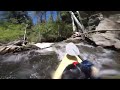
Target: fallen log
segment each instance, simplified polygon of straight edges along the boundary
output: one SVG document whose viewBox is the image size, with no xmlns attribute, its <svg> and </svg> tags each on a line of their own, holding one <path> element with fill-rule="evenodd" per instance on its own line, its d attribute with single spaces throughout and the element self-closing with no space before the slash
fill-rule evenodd
<svg viewBox="0 0 120 90">
<path fill-rule="evenodd" d="M 4 46 L 0 46 L 0 52 L 4 50 L 6 48 Z"/>
<path fill-rule="evenodd" d="M 114 29 L 116 30 L 110 29 L 106 30 L 99 30 L 89 31 L 81 34 L 85 34 L 97 32 L 110 31 L 120 31 L 120 29 Z"/>
<path fill-rule="evenodd" d="M 33 49 L 40 49 L 38 47 L 33 44 L 29 44 L 21 46 L 18 46 L 13 44 L 11 45 L 0 46 L 0 54 L 12 53 L 25 51 Z"/>
<path fill-rule="evenodd" d="M 83 33 L 84 31 L 84 27 L 82 25 L 78 20 L 72 11 L 69 11 L 69 12 L 73 18 L 80 28 Z"/>
</svg>

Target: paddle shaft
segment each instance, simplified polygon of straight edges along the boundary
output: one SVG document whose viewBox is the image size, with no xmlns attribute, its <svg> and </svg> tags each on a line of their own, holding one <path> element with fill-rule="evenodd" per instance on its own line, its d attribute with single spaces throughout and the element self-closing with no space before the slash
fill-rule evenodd
<svg viewBox="0 0 120 90">
<path fill-rule="evenodd" d="M 78 56 L 83 62 L 84 60 L 79 54 Z"/>
</svg>

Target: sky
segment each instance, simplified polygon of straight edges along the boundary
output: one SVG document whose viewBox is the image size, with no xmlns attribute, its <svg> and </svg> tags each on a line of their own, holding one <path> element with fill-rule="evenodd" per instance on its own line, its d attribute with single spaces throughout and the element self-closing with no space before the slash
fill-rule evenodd
<svg viewBox="0 0 120 90">
<path fill-rule="evenodd" d="M 28 11 L 28 15 L 32 17 L 33 24 L 36 24 L 37 23 L 37 19 L 34 14 L 33 12 L 35 11 Z M 53 11 L 53 19 L 56 20 L 57 15 L 56 11 Z M 47 17 L 47 21 L 49 19 L 50 15 L 50 11 L 47 11 L 46 15 Z M 0 19 L 4 17 L 4 15 L 2 15 L 4 11 L 0 11 Z"/>
<path fill-rule="evenodd" d="M 32 17 L 33 23 L 34 24 L 38 23 L 37 22 L 37 19 L 34 15 L 33 11 L 28 11 L 28 14 Z M 56 20 L 57 15 L 56 11 L 53 11 L 53 19 Z M 46 15 L 47 17 L 47 21 L 49 19 L 50 15 L 50 11 L 47 11 Z"/>
</svg>

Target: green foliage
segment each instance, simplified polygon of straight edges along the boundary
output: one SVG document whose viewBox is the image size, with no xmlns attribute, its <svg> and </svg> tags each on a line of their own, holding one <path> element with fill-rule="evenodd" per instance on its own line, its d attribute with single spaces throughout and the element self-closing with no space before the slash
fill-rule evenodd
<svg viewBox="0 0 120 90">
<path fill-rule="evenodd" d="M 50 14 L 50 17 L 48 21 L 50 23 L 54 22 L 53 21 L 53 18 Z"/>
<path fill-rule="evenodd" d="M 46 21 L 46 12 L 48 11 L 34 11 L 34 15 L 35 15 L 37 19 L 37 23 L 43 23 L 41 22 Z M 44 16 L 44 20 L 43 18 Z"/>
<path fill-rule="evenodd" d="M 0 23 L 0 42 L 7 42 L 12 41 L 18 39 L 22 36 L 24 35 L 23 25 L 22 27 L 22 25 L 18 25 L 6 22 L 3 22 L 2 26 Z"/>
<path fill-rule="evenodd" d="M 61 17 L 63 22 L 67 23 L 71 23 L 71 16 L 69 12 L 67 11 L 61 11 L 60 14 Z"/>
<path fill-rule="evenodd" d="M 29 40 L 33 42 L 34 40 L 35 42 L 45 39 L 47 41 L 60 41 L 58 39 L 62 38 L 66 38 L 70 36 L 71 36 L 72 32 L 72 25 L 71 24 L 67 24 L 62 22 L 57 23 L 55 22 L 50 22 L 46 23 L 43 23 L 39 24 L 34 27 L 33 28 L 33 32 L 29 35 L 28 39 L 29 37 Z"/>
<path fill-rule="evenodd" d="M 4 14 L 3 15 L 6 20 L 11 23 L 16 24 L 26 23 L 27 24 L 30 26 L 33 25 L 32 22 L 32 20 L 30 16 L 29 16 L 27 11 L 4 11 Z"/>
<path fill-rule="evenodd" d="M 60 22 L 60 18 L 61 20 L 60 15 L 60 11 L 57 11 L 57 15 L 56 22 Z"/>
<path fill-rule="evenodd" d="M 69 24 L 69 20 L 71 20 L 72 19 L 67 16 L 70 16 L 68 12 L 64 12 L 64 10 L 62 13 L 60 12 L 57 13 L 57 20 L 55 21 L 51 20 L 53 19 L 53 12 L 51 12 L 51 15 L 48 22 L 41 22 L 37 24 L 38 25 L 33 26 L 29 23 L 31 23 L 30 19 L 28 19 L 26 12 L 20 11 L 9 11 L 6 13 L 5 14 L 7 18 L 5 22 L 1 21 L 0 22 L 0 42 L 9 42 L 14 40 L 23 38 L 24 34 L 24 31 L 27 25 L 28 25 L 27 30 L 26 37 L 27 35 L 27 40 L 31 42 L 49 41 L 60 41 L 70 36 L 71 36 L 72 32 L 72 26 L 70 22 Z M 37 14 L 35 15 L 40 16 L 37 18 L 41 20 L 40 21 L 44 20 L 42 18 L 42 17 L 46 18 L 46 11 L 40 11 L 35 13 Z M 62 14 L 62 19 L 61 17 Z"/>
</svg>

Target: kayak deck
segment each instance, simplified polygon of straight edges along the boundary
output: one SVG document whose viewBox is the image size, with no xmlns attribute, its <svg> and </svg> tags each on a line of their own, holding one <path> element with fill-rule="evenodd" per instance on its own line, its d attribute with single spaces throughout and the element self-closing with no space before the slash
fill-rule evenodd
<svg viewBox="0 0 120 90">
<path fill-rule="evenodd" d="M 83 61 L 77 56 L 71 56 L 67 54 L 66 54 L 60 63 L 52 78 L 55 79 L 61 79 L 61 76 L 64 70 L 68 65 L 74 63 L 72 62 L 78 61 L 80 63 Z"/>
</svg>

